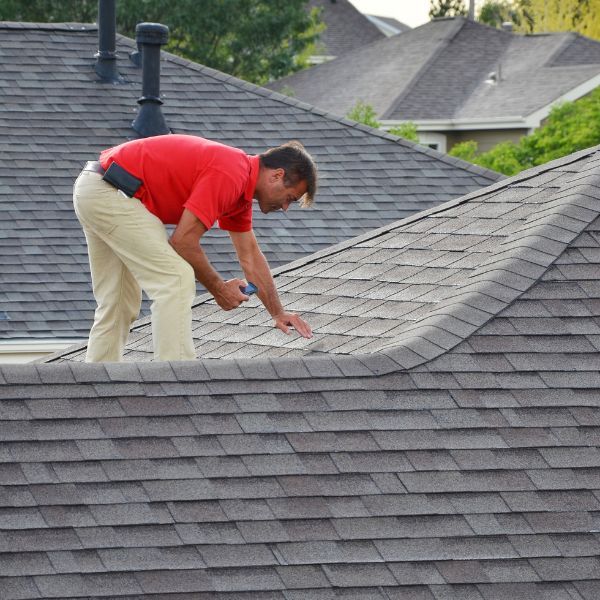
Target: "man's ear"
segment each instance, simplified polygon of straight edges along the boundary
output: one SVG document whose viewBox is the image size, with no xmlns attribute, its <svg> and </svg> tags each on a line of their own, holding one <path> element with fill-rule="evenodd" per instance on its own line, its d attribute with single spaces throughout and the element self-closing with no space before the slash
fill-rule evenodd
<svg viewBox="0 0 600 600">
<path fill-rule="evenodd" d="M 282 168 L 277 168 L 272 171 L 272 175 L 271 176 L 273 180 L 274 181 L 283 180 L 285 176 L 285 170 Z"/>
</svg>

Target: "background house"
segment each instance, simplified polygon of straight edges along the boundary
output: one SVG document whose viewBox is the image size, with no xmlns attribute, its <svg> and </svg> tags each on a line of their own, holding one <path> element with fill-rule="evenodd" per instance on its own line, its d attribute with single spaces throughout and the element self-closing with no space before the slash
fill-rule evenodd
<svg viewBox="0 0 600 600">
<path fill-rule="evenodd" d="M 374 41 L 383 39 L 387 36 L 378 26 L 362 13 L 348 0 L 308 0 L 307 5 L 308 10 L 316 8 L 320 9 L 320 19 L 325 25 L 325 29 L 319 36 L 316 47 L 316 51 L 310 60 L 313 64 L 319 64 L 343 55 L 352 50 Z"/>
<path fill-rule="evenodd" d="M 600 151 L 594 148 L 535 169 L 302 260 L 277 276 L 285 291 L 325 334 L 307 346 L 292 337 L 279 357 L 279 344 L 265 336 L 244 337 L 249 327 L 259 333 L 262 324 L 212 319 L 208 303 L 197 306 L 204 323 L 213 324 L 224 345 L 220 360 L 168 363 L 3 365 L 0 369 L 0 596 L 7 599 L 165 597 L 194 600 L 461 599 L 540 598 L 558 600 L 595 600 L 600 595 L 600 420 L 598 363 L 600 358 Z M 264 353 L 244 360 L 240 342 Z M 199 335 L 209 344 L 209 329 Z"/>
<path fill-rule="evenodd" d="M 72 184 L 86 160 L 95 159 L 100 150 L 139 136 L 130 125 L 138 113 L 137 100 L 142 93 L 141 69 L 128 58 L 137 48 L 133 40 L 117 36 L 116 77 L 111 81 L 101 79 L 95 71 L 95 57 L 98 50 L 98 28 L 92 25 L 4 23 L 0 25 L 0 50 L 3 66 L 0 72 L 0 157 L 0 275 L 0 361 L 23 360 L 54 351 L 87 337 L 94 308 L 84 236 L 72 208 Z M 206 136 L 257 153 L 291 139 L 300 139 L 314 156 L 320 168 L 320 189 L 314 210 L 258 217 L 254 228 L 271 265 L 277 266 L 495 181 L 499 175 L 335 117 L 313 107 L 166 53 L 160 59 L 163 114 L 170 131 Z M 228 236 L 212 230 L 203 242 L 214 265 L 225 277 L 240 273 Z"/>
<path fill-rule="evenodd" d="M 449 151 L 455 143 L 471 139 L 477 141 L 481 151 L 486 151 L 502 140 L 517 140 L 539 126 L 548 115 L 552 106 L 559 101 L 579 99 L 600 85 L 600 43 L 575 33 L 523 35 L 497 29 L 460 17 L 435 20 L 400 35 L 374 42 L 328 63 L 311 68 L 269 84 L 271 89 L 284 90 L 296 97 L 335 114 L 344 115 L 360 100 L 372 105 L 385 128 L 410 121 L 416 124 L 421 142 L 444 152 Z"/>
</svg>

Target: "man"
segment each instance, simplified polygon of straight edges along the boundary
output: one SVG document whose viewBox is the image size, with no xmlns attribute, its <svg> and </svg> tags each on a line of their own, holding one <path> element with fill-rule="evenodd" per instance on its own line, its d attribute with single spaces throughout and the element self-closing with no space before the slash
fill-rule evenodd
<svg viewBox="0 0 600 600">
<path fill-rule="evenodd" d="M 256 199 L 262 213 L 288 209 L 291 204 L 301 200 L 303 205 L 311 205 L 316 189 L 316 168 L 312 159 L 299 142 L 290 142 L 257 156 L 248 156 L 243 151 L 195 136 L 173 134 L 130 141 L 102 152 L 97 162 L 88 162 L 74 185 L 74 207 L 87 239 L 94 295 L 97 305 L 86 356 L 86 362 L 121 361 L 131 323 L 139 316 L 142 288 L 151 300 L 154 359 L 164 361 L 191 360 L 195 358 L 191 327 L 196 278 L 212 295 L 223 310 L 232 310 L 249 298 L 239 289 L 246 284 L 243 279 L 222 280 L 208 260 L 200 244 L 202 236 L 217 220 L 220 228 L 228 231 L 246 279 L 258 286 L 258 296 L 274 320 L 274 325 L 287 334 L 291 326 L 307 339 L 313 336 L 310 326 L 298 315 L 285 311 L 281 303 L 267 262 L 252 231 L 252 199 Z M 164 224 L 177 224 L 169 240 Z"/>
</svg>

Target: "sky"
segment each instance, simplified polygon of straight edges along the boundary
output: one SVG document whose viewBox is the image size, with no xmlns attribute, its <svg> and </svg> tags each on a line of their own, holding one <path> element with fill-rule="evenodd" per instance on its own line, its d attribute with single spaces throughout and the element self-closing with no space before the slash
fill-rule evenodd
<svg viewBox="0 0 600 600">
<path fill-rule="evenodd" d="M 416 27 L 429 21 L 428 15 L 430 4 L 430 0 L 350 0 L 353 5 L 359 10 L 364 13 L 380 16 L 388 16 L 393 17 L 411 27 Z M 479 2 L 475 4 L 478 6 Z"/>
<path fill-rule="evenodd" d="M 388 16 L 393 17 L 411 27 L 416 27 L 429 21 L 428 15 L 430 4 L 429 0 L 350 0 L 353 5 L 359 10 L 364 13 L 381 16 Z"/>
</svg>

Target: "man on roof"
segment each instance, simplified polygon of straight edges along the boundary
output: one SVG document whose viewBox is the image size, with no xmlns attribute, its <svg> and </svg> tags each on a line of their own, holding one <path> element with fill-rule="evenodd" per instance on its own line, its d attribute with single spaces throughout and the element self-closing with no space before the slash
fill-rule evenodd
<svg viewBox="0 0 600 600">
<path fill-rule="evenodd" d="M 191 360 L 196 357 L 192 336 L 192 304 L 195 297 L 197 280 L 211 293 L 219 306 L 227 311 L 237 308 L 249 298 L 241 289 L 247 281 L 237 278 L 224 281 L 211 265 L 201 246 L 201 238 L 217 221 L 220 228 L 228 231 L 246 279 L 258 286 L 258 296 L 274 320 L 274 326 L 287 334 L 291 326 L 306 339 L 312 337 L 311 327 L 299 315 L 286 311 L 280 301 L 268 263 L 260 249 L 252 229 L 252 200 L 256 199 L 262 213 L 285 210 L 298 201 L 304 207 L 312 204 L 317 184 L 317 171 L 313 160 L 300 143 L 292 141 L 252 157 L 241 150 L 195 136 L 172 134 L 130 141 L 101 152 L 99 160 L 87 163 L 74 184 L 74 208 L 86 235 L 94 294 L 97 304 L 86 355 L 86 362 L 121 361 L 131 324 L 139 315 L 142 289 L 151 300 L 154 359 L 164 361 Z M 169 239 L 164 224 L 175 224 L 176 228 Z"/>
</svg>

